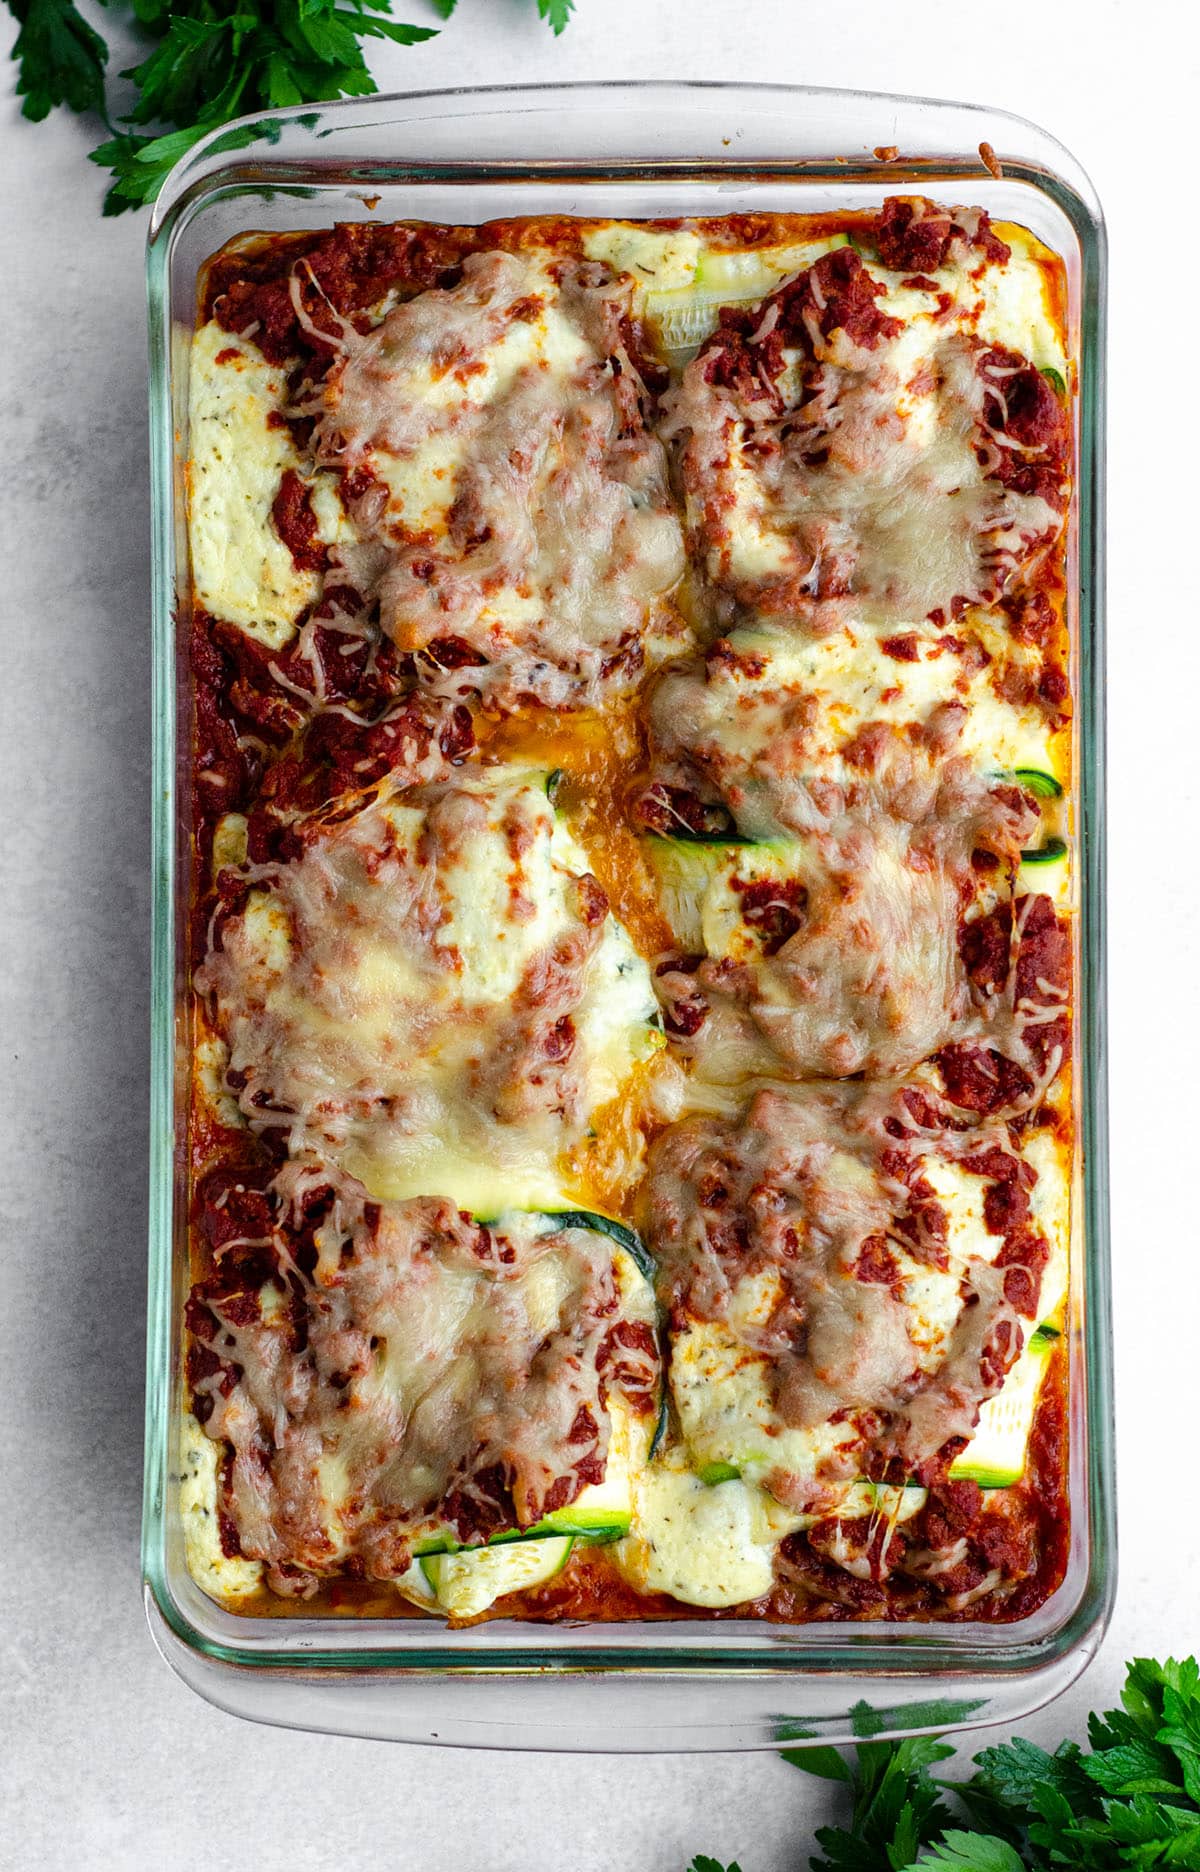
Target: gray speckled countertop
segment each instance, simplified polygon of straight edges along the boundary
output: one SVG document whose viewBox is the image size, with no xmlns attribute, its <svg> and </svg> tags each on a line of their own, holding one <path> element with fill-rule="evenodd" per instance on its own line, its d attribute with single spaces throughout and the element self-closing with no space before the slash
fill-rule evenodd
<svg viewBox="0 0 1200 1872">
<path fill-rule="evenodd" d="M 139 1600 L 137 1547 L 141 1467 L 149 871 L 148 505 L 141 216 L 100 220 L 100 184 L 76 123 L 22 124 L 8 95 L 0 99 L 2 694 L 0 851 L 3 1288 L 0 1335 L 7 1562 L 0 1574 L 0 1867 L 117 1870 L 190 1863 L 262 1871 L 487 1863 L 503 1872 L 556 1862 L 579 1872 L 681 1872 L 697 1849 L 739 1859 L 746 1872 L 779 1872 L 807 1861 L 807 1829 L 825 1810 L 826 1792 L 767 1757 L 582 1758 L 441 1752 L 254 1728 L 203 1704 L 169 1674 L 149 1640 Z M 1165 243 L 1185 204 L 1193 110 L 1187 58 L 1166 45 L 1167 7 L 1105 0 L 1015 0 L 989 33 L 979 9 L 937 0 L 829 11 L 809 1 L 579 0 L 581 15 L 559 42 L 508 0 L 463 0 L 449 31 L 430 47 L 381 50 L 375 66 L 385 87 L 628 75 L 763 78 L 926 92 L 996 102 L 1052 126 L 1093 171 L 1114 235 L 1112 489 L 1112 899 L 1116 1296 L 1124 1565 L 1114 1629 L 1087 1678 L 1028 1729 L 1055 1738 L 1115 1690 L 1124 1655 L 1197 1648 L 1196 1504 L 1180 1428 L 1195 1397 L 1194 1321 L 1200 1292 L 1193 1158 L 1200 892 L 1193 863 L 1197 663 L 1192 377 L 1185 313 L 1198 302 L 1195 234 L 1168 257 Z M 434 17 L 419 0 L 400 16 Z"/>
</svg>

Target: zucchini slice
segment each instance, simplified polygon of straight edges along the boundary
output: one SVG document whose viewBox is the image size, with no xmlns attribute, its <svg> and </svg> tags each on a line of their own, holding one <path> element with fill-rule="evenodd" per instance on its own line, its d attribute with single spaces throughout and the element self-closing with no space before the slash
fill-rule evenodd
<svg viewBox="0 0 1200 1872">
<path fill-rule="evenodd" d="M 1051 837 L 1046 840 L 1042 846 L 1021 852 L 1021 861 L 1023 865 L 1044 865 L 1057 863 L 1066 856 L 1067 846 L 1063 838 Z"/>
<path fill-rule="evenodd" d="M 565 1536 L 599 1545 L 619 1539 L 628 1531 L 632 1514 L 633 1478 L 665 1433 L 665 1398 L 661 1404 L 652 1429 L 646 1420 L 638 1419 L 611 1398 L 608 1405 L 609 1443 L 604 1480 L 586 1486 L 573 1502 L 525 1528 L 510 1528 L 492 1536 L 486 1548 L 503 1548 Z M 636 1272 L 628 1277 L 647 1284 L 647 1323 L 655 1317 L 658 1306 L 653 1294 L 657 1266 L 636 1232 L 624 1223 L 598 1212 L 582 1210 L 527 1211 L 553 1224 L 549 1234 L 576 1227 L 602 1235 L 625 1253 Z M 415 1551 L 420 1560 L 448 1553 L 480 1553 L 484 1546 L 460 1547 L 449 1534 L 422 1542 Z M 490 1225 L 503 1223 L 503 1216 L 490 1218 Z"/>
<path fill-rule="evenodd" d="M 737 1465 L 727 1462 L 714 1462 L 703 1466 L 697 1472 L 699 1480 L 706 1486 L 715 1486 L 740 1477 L 741 1471 Z"/>
<path fill-rule="evenodd" d="M 678 832 L 667 835 L 650 835 L 657 837 L 662 836 L 665 842 L 686 845 L 710 846 L 720 848 L 757 845 L 772 842 L 757 839 L 734 831 L 723 831 L 705 832 L 680 829 Z"/>
<path fill-rule="evenodd" d="M 1064 789 L 1061 783 L 1051 774 L 1043 770 L 1034 768 L 1018 768 L 1013 770 L 1013 777 L 1025 791 L 1029 792 L 1039 799 L 1057 799 L 1062 797 Z"/>
<path fill-rule="evenodd" d="M 644 300 L 645 316 L 657 333 L 660 345 L 670 361 L 682 364 L 690 359 L 719 324 L 721 308 L 726 305 L 749 305 L 757 302 L 755 297 L 717 292 L 706 292 L 694 287 L 647 293 Z"/>
<path fill-rule="evenodd" d="M 644 840 L 646 853 L 655 884 L 659 905 L 677 943 L 684 952 L 694 954 L 703 950 L 703 903 L 710 886 L 728 858 L 728 842 L 703 839 L 678 840 L 653 835 Z"/>
<path fill-rule="evenodd" d="M 688 361 L 716 328 L 723 308 L 756 306 L 786 278 L 833 248 L 850 244 L 845 233 L 797 249 L 754 252 L 706 252 L 700 257 L 693 282 L 686 287 L 646 292 L 642 299 L 642 312 L 655 331 L 670 363 L 680 366 Z"/>
<path fill-rule="evenodd" d="M 544 1584 L 561 1572 L 566 1565 L 575 1542 L 569 1535 L 500 1547 L 494 1546 L 468 1551 L 422 1556 L 419 1567 L 439 1608 L 459 1617 L 471 1617 L 489 1608 L 500 1596 Z"/>
<path fill-rule="evenodd" d="M 1007 1487 L 1019 1481 L 1024 1471 L 1027 1449 L 1038 1398 L 1058 1334 L 1054 1328 L 1039 1327 L 1031 1336 L 1005 1380 L 1002 1388 L 982 1405 L 978 1426 L 969 1443 L 950 1466 L 949 1473 L 952 1480 L 972 1480 L 985 1488 Z"/>
<path fill-rule="evenodd" d="M 669 838 L 651 834 L 644 842 L 659 904 L 677 944 L 686 953 L 755 961 L 761 959 L 762 949 L 745 921 L 741 901 L 731 881 L 760 882 L 772 879 L 791 882 L 802 874 L 804 846 L 796 839 L 779 838 L 756 840 L 743 837 Z"/>
<path fill-rule="evenodd" d="M 1041 1388 L 1059 1332 L 1055 1326 L 1042 1325 L 1034 1331 L 998 1392 L 983 1404 L 975 1433 L 948 1469 L 951 1480 L 973 1480 L 985 1489 L 1005 1487 L 1018 1483 L 1025 1469 L 1028 1442 Z M 754 1457 L 746 1462 L 714 1461 L 696 1465 L 694 1473 L 701 1484 L 711 1488 L 743 1477 L 743 1468 L 753 1465 Z M 910 1482 L 900 1492 L 908 1506 L 902 1513 L 913 1513 L 917 1495 L 923 1501 L 925 1493 Z M 862 1479 L 851 1485 L 851 1491 L 866 1492 L 869 1502 L 879 1486 Z M 844 1516 L 867 1511 L 848 1495 L 839 1512 Z"/>
<path fill-rule="evenodd" d="M 1067 843 L 1060 837 L 1050 837 L 1038 848 L 1022 852 L 1017 879 L 1017 891 L 1049 896 L 1059 908 L 1066 908 L 1069 902 L 1071 869 Z"/>
<path fill-rule="evenodd" d="M 598 1212 L 583 1210 L 566 1210 L 562 1211 L 541 1211 L 561 1229 L 578 1228 L 592 1231 L 607 1237 L 619 1245 L 629 1255 L 644 1278 L 653 1283 L 657 1274 L 657 1265 L 638 1234 L 626 1224 Z"/>
<path fill-rule="evenodd" d="M 669 1411 L 666 1388 L 664 1387 L 657 1419 L 647 1454 L 647 1461 L 654 1459 L 664 1447 L 669 1427 Z"/>
</svg>

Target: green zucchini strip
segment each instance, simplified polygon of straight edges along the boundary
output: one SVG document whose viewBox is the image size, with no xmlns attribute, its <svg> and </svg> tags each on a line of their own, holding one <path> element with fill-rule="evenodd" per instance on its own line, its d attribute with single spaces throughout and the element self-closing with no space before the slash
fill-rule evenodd
<svg viewBox="0 0 1200 1872">
<path fill-rule="evenodd" d="M 1061 798 L 1064 790 L 1062 784 L 1052 775 L 1044 770 L 1032 768 L 1016 768 L 1013 776 L 1023 789 L 1033 794 L 1038 798 L 1053 799 Z"/>
<path fill-rule="evenodd" d="M 1066 856 L 1067 846 L 1063 839 L 1051 836 L 1041 847 L 1021 851 L 1021 864 L 1047 864 L 1056 862 Z"/>
<path fill-rule="evenodd" d="M 477 1552 L 511 1543 L 544 1540 L 568 1536 L 599 1545 L 619 1539 L 628 1532 L 632 1511 L 619 1483 L 614 1489 L 604 1481 L 588 1486 L 583 1497 L 526 1528 L 509 1529 L 492 1536 L 486 1543 L 459 1545 L 449 1535 L 420 1543 L 414 1551 L 419 1559 L 456 1552 Z M 637 1233 L 622 1222 L 597 1212 L 582 1210 L 534 1211 L 556 1225 L 553 1233 L 576 1227 L 604 1236 L 625 1251 L 652 1289 L 658 1269 Z M 650 1454 L 659 1446 L 666 1432 L 666 1398 L 661 1402 Z M 475 1218 L 486 1226 L 495 1226 L 499 1218 Z"/>
<path fill-rule="evenodd" d="M 541 1211 L 561 1229 L 579 1228 L 604 1235 L 624 1249 L 629 1255 L 644 1278 L 653 1284 L 657 1274 L 657 1265 L 638 1234 L 627 1225 L 600 1213 L 585 1210 Z"/>
<path fill-rule="evenodd" d="M 1025 1467 L 1029 1440 L 1041 1388 L 1055 1343 L 1061 1336 L 1058 1328 L 1045 1324 L 1034 1331 L 998 1393 L 985 1402 L 974 1436 L 948 1469 L 951 1480 L 973 1480 L 986 1489 L 1009 1487 L 1021 1480 Z M 697 1478 L 708 1487 L 741 1477 L 742 1469 L 737 1463 L 718 1461 L 697 1468 Z"/>
</svg>

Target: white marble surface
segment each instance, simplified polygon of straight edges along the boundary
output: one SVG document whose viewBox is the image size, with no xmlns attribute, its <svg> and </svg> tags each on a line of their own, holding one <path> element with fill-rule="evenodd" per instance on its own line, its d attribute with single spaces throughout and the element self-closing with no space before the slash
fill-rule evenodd
<svg viewBox="0 0 1200 1872">
<path fill-rule="evenodd" d="M 3 1289 L 0 1360 L 8 1563 L 0 1574 L 0 1866 L 129 1869 L 182 1863 L 279 1869 L 487 1863 L 503 1872 L 566 1859 L 574 1872 L 681 1872 L 697 1849 L 737 1857 L 747 1872 L 801 1865 L 825 1794 L 771 1758 L 579 1758 L 437 1752 L 255 1729 L 203 1705 L 169 1675 L 147 1638 L 138 1592 L 146 1101 L 149 723 L 145 388 L 140 216 L 105 223 L 81 125 L 21 123 L 9 95 L 0 98 L 0 524 L 4 660 L 0 844 Z M 1198 677 L 1193 379 L 1198 240 L 1170 241 L 1192 202 L 1195 58 L 1180 39 L 1187 9 L 1110 0 L 1008 0 L 994 29 L 963 0 L 826 8 L 811 0 L 580 0 L 579 19 L 556 43 L 518 0 L 464 0 L 449 30 L 430 47 L 379 52 L 384 86 L 639 76 L 769 79 L 927 92 L 1001 104 L 1051 126 L 1090 169 L 1107 208 L 1113 244 L 1111 688 L 1114 1201 L 1123 1569 L 1114 1627 L 1088 1677 L 1029 1729 L 1055 1738 L 1114 1692 L 1125 1655 L 1197 1648 L 1196 1518 L 1183 1425 L 1194 1402 L 1198 1300 L 1193 1055 L 1198 1044 L 1195 685 Z"/>
</svg>

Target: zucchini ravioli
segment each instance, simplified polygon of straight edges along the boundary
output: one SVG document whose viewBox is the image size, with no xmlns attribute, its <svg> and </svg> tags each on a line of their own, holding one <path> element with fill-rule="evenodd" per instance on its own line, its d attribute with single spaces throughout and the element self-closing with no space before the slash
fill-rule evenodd
<svg viewBox="0 0 1200 1872">
<path fill-rule="evenodd" d="M 443 1618 L 1018 1619 L 1052 1593 L 1066 1564 L 1065 1328 L 1071 1219 L 1074 930 L 1071 701 L 1064 581 L 1073 388 L 1062 263 L 1023 229 L 907 196 L 874 213 L 634 224 L 539 218 L 467 228 L 368 224 L 235 242 L 207 264 L 192 352 L 188 481 L 193 775 L 189 982 L 191 1255 L 178 1483 L 189 1568 L 202 1589 L 241 1614 Z"/>
</svg>

